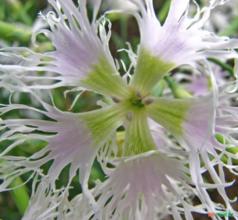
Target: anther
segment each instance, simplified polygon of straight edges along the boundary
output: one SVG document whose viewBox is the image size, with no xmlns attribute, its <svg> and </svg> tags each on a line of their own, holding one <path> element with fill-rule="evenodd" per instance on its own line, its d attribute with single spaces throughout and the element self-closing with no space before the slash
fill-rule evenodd
<svg viewBox="0 0 238 220">
<path fill-rule="evenodd" d="M 145 105 L 149 105 L 153 103 L 154 101 L 154 99 L 152 98 L 148 98 L 144 100 L 143 101 L 144 106 Z"/>
<path fill-rule="evenodd" d="M 112 97 L 112 100 L 116 103 L 120 103 L 122 101 L 120 99 L 116 97 Z"/>
<path fill-rule="evenodd" d="M 132 121 L 133 115 L 133 113 L 132 112 L 128 112 L 126 116 L 126 117 L 128 121 Z"/>
<path fill-rule="evenodd" d="M 137 90 L 136 95 L 139 99 L 142 99 L 143 98 L 140 92 L 139 93 Z"/>
</svg>

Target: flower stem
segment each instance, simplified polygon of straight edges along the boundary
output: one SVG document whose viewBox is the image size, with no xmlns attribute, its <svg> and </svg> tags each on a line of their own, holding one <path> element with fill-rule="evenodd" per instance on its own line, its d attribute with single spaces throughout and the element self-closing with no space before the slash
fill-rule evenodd
<svg viewBox="0 0 238 220">
<path fill-rule="evenodd" d="M 229 64 L 223 62 L 218 59 L 214 58 L 208 58 L 208 60 L 220 66 L 222 69 L 227 71 L 231 77 L 234 77 L 234 72 L 232 68 Z"/>
<path fill-rule="evenodd" d="M 167 88 L 167 84 L 166 84 L 165 80 L 160 80 L 155 86 L 152 91 L 152 94 L 157 97 L 161 97 L 163 94 L 165 88 Z"/>
<path fill-rule="evenodd" d="M 159 18 L 161 22 L 164 22 L 166 18 L 170 7 L 171 2 L 172 1 L 169 0 L 165 1 L 165 2 L 162 7 L 159 13 Z"/>
<path fill-rule="evenodd" d="M 23 215 L 25 211 L 28 206 L 29 200 L 29 196 L 27 191 L 27 187 L 24 184 L 22 180 L 18 177 L 18 179 L 17 177 L 13 183 L 12 181 L 11 187 L 16 189 L 11 191 L 11 193 L 13 200 L 14 200 L 17 207 L 20 213 Z"/>
<path fill-rule="evenodd" d="M 175 98 L 189 98 L 193 96 L 180 85 L 178 84 L 177 83 L 175 80 L 168 76 L 165 76 L 164 78 L 172 92 Z"/>
<path fill-rule="evenodd" d="M 15 24 L 11 24 L 6 22 L 0 21 L 0 38 L 5 39 L 3 40 L 13 41 L 18 40 L 20 43 L 27 44 L 29 43 L 31 36 L 31 30 L 20 26 Z"/>
</svg>

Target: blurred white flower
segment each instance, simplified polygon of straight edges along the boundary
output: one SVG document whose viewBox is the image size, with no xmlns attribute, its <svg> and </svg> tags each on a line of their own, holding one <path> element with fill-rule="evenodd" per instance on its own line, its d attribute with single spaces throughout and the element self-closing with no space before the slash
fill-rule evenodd
<svg viewBox="0 0 238 220">
<path fill-rule="evenodd" d="M 222 33 L 227 31 L 227 29 L 231 23 L 232 19 L 237 19 L 238 13 L 238 4 L 237 0 L 228 0 L 226 4 L 216 7 L 213 12 L 212 12 L 209 20 L 206 25 L 209 28 L 213 31 L 215 32 Z M 208 1 L 203 1 L 206 2 Z"/>
</svg>

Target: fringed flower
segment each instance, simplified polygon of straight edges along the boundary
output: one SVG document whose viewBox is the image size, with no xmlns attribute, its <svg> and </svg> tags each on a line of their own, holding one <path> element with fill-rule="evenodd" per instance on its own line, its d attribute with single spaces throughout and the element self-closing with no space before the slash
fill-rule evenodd
<svg viewBox="0 0 238 220">
<path fill-rule="evenodd" d="M 77 8 L 72 1 L 49 0 L 56 12 L 49 12 L 45 17 L 52 30 L 44 32 L 53 43 L 55 50 L 45 54 L 34 53 L 30 50 L 6 49 L 2 56 L 11 56 L 12 50 L 16 52 L 15 58 L 20 59 L 19 63 L 1 65 L 0 70 L 14 74 L 17 89 L 28 81 L 27 90 L 41 105 L 40 109 L 20 104 L 1 105 L 0 112 L 3 118 L 0 122 L 1 142 L 4 148 L 1 154 L 0 168 L 1 190 L 6 190 L 14 178 L 27 172 L 42 176 L 43 180 L 49 183 L 50 189 L 54 189 L 56 180 L 65 166 L 70 165 L 67 188 L 78 171 L 83 191 L 82 195 L 75 197 L 68 205 L 67 211 L 63 215 L 71 219 L 161 219 L 168 214 L 177 219 L 192 219 L 192 212 L 204 213 L 208 211 L 215 212 L 221 206 L 213 201 L 209 194 L 209 189 L 216 189 L 224 201 L 224 208 L 234 211 L 225 190 L 231 183 L 226 181 L 223 167 L 236 171 L 230 160 L 234 158 L 226 149 L 227 145 L 217 139 L 217 133 L 224 133 L 229 144 L 233 145 L 237 143 L 233 135 L 237 125 L 232 119 L 237 110 L 223 102 L 232 97 L 222 94 L 219 98 L 215 85 L 206 96 L 177 99 L 155 96 L 153 92 L 154 87 L 165 74 L 181 64 L 190 64 L 214 55 L 225 58 L 238 56 L 233 50 L 238 45 L 238 41 L 216 36 L 202 28 L 212 9 L 220 2 L 212 0 L 209 6 L 198 11 L 193 18 L 188 18 L 189 0 L 172 0 L 169 12 L 165 23 L 161 25 L 154 12 L 152 1 L 130 0 L 139 10 L 133 12 L 138 21 L 141 34 L 141 43 L 134 73 L 128 82 L 123 81 L 115 67 L 108 48 L 108 38 L 110 34 L 105 32 L 105 27 L 100 23 L 106 20 L 96 20 L 100 0 L 96 1 L 91 21 L 88 19 L 85 0 L 80 1 Z M 31 88 L 52 88 L 63 85 L 81 87 L 106 96 L 101 109 L 83 113 L 63 112 L 42 100 Z M 28 140 L 40 140 L 45 142 L 45 147 L 29 157 L 11 156 L 12 151 Z M 88 181 L 92 164 L 96 158 L 108 178 L 103 183 L 96 183 L 95 189 L 88 189 Z M 7 113 L 18 110 L 37 113 L 41 117 L 36 119 L 29 116 L 22 119 L 7 119 Z M 39 83 L 40 79 L 53 79 L 54 83 L 44 86 Z M 121 144 L 116 142 L 117 130 L 124 136 Z M 43 73 L 34 76 L 35 71 L 44 71 L 53 76 L 49 77 Z M 51 196 L 42 188 L 38 188 L 44 192 L 51 205 Z M 42 171 L 42 166 L 51 161 L 49 169 Z M 34 216 L 37 211 L 34 207 L 27 212 Z M 211 181 L 205 180 L 205 172 L 210 175 Z M 193 197 L 198 200 L 199 206 L 193 205 Z M 61 202 L 56 202 L 56 206 L 60 208 Z M 24 58 L 22 52 L 28 51 Z M 80 206 L 78 211 L 77 206 L 77 201 Z M 24 75 L 24 79 L 17 78 Z M 32 79 L 32 85 L 28 84 Z"/>
</svg>

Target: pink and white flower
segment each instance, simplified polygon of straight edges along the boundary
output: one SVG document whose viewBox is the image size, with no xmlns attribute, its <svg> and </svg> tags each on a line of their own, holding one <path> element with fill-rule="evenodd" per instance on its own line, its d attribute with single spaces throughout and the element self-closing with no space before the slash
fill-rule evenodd
<svg viewBox="0 0 238 220">
<path fill-rule="evenodd" d="M 134 73 L 128 82 L 122 79 L 116 68 L 108 47 L 108 41 L 110 37 L 110 23 L 104 18 L 96 19 L 101 1 L 94 1 L 91 22 L 87 16 L 86 0 L 79 1 L 77 8 L 72 1 L 49 0 L 55 11 L 51 11 L 44 17 L 50 26 L 50 30 L 43 30 L 55 47 L 53 51 L 41 54 L 22 48 L 9 48 L 2 50 L 1 56 L 14 57 L 13 62 L 0 65 L 0 71 L 4 71 L 0 86 L 27 92 L 40 104 L 39 108 L 13 103 L 0 106 L 1 117 L 0 126 L 1 137 L 0 142 L 5 145 L 1 153 L 0 166 L 1 191 L 7 190 L 14 179 L 26 173 L 32 173 L 31 178 L 40 176 L 42 181 L 32 198 L 32 205 L 28 210 L 24 218 L 35 217 L 43 208 L 42 218 L 51 219 L 57 215 L 57 208 L 62 217 L 73 219 L 155 219 L 170 215 L 179 220 L 184 216 L 188 219 L 192 219 L 192 212 L 204 213 L 208 210 L 214 212 L 221 206 L 214 202 L 209 195 L 209 189 L 216 189 L 224 201 L 224 208 L 233 210 L 225 188 L 232 184 L 226 181 L 223 169 L 228 168 L 235 173 L 236 169 L 231 162 L 236 157 L 227 151 L 228 143 L 222 143 L 217 140 L 217 133 L 223 133 L 230 145 L 236 145 L 237 142 L 233 135 L 237 125 L 232 119 L 237 110 L 226 102 L 236 93 L 231 95 L 219 94 L 214 83 L 209 93 L 203 96 L 178 99 L 165 96 L 157 97 L 152 92 L 154 87 L 164 75 L 174 68 L 184 64 L 192 64 L 212 56 L 224 58 L 236 58 L 237 54 L 234 50 L 238 45 L 238 40 L 220 37 L 202 28 L 209 16 L 211 11 L 221 1 L 212 1 L 207 8 L 199 9 L 194 17 L 189 17 L 189 0 L 172 0 L 169 12 L 164 24 L 160 23 L 155 14 L 152 1 L 134 0 L 126 1 L 137 8 L 130 11 L 137 19 L 141 33 L 141 41 Z M 82 113 L 63 112 L 47 102 L 33 89 L 49 89 L 62 86 L 68 86 L 83 90 L 87 89 L 105 96 L 100 109 Z M 12 150 L 29 140 L 39 140 L 45 143 L 44 147 L 28 157 L 12 156 Z M 89 189 L 88 182 L 92 165 L 95 159 L 99 162 L 107 178 L 104 182 L 97 182 L 94 188 Z M 78 170 L 82 193 L 70 201 L 67 201 L 67 191 Z M 66 165 L 69 165 L 69 175 L 67 185 L 61 191 L 57 191 L 56 182 Z M 13 111 L 33 112 L 38 118 L 31 117 L 30 113 L 23 119 L 8 118 L 7 114 Z M 43 198 L 38 193 L 46 194 L 46 204 L 40 205 L 40 209 L 36 208 Z M 117 143 L 118 129 L 123 134 L 122 143 Z M 206 171 L 210 176 L 212 181 L 206 181 L 204 175 Z M 8 77 L 7 72 L 16 83 L 11 85 Z M 43 166 L 50 162 L 48 171 L 43 170 Z M 54 80 L 45 85 L 40 80 L 46 81 L 49 79 Z M 199 204 L 195 206 L 192 199 L 197 198 Z M 221 160 L 225 154 L 228 162 Z M 39 71 L 47 72 L 41 75 L 37 75 Z M 107 32 L 105 24 L 109 24 Z M 57 194 L 50 194 L 51 190 Z M 219 172 L 215 169 L 217 165 Z"/>
</svg>

